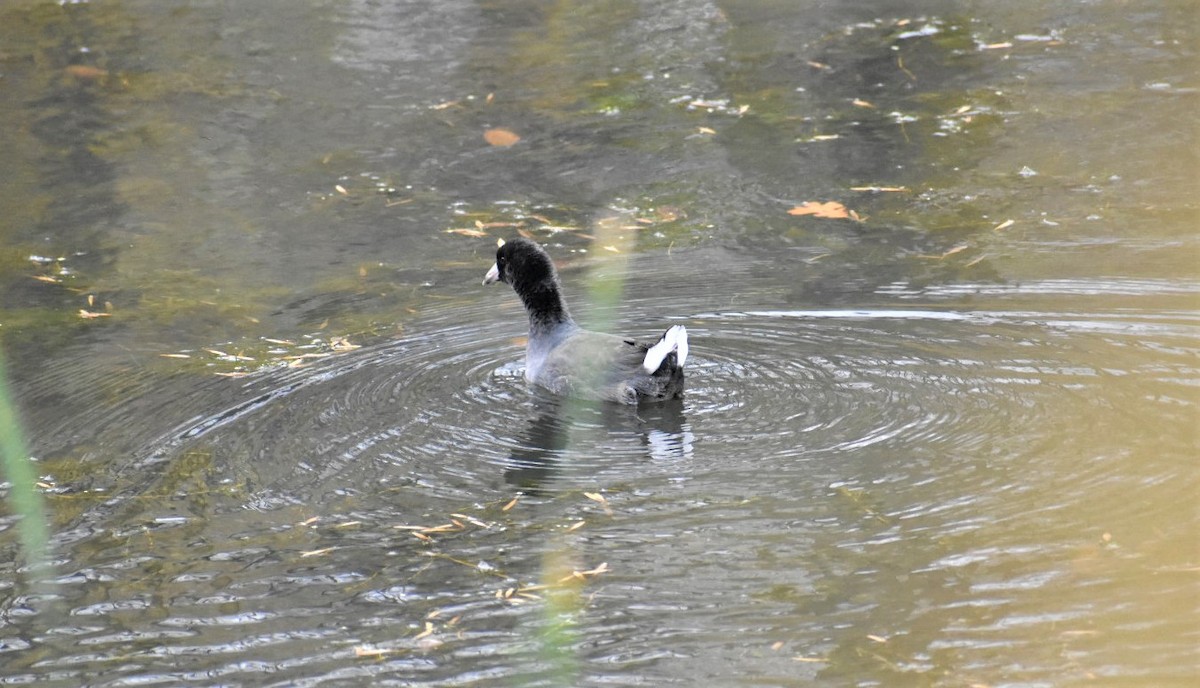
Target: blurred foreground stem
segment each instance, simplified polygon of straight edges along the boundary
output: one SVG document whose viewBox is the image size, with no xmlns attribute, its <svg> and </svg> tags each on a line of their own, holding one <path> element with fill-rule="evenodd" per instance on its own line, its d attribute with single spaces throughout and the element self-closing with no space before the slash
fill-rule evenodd
<svg viewBox="0 0 1200 688">
<path fill-rule="evenodd" d="M 35 472 L 26 448 L 17 413 L 8 390 L 8 379 L 2 350 L 0 350 L 0 453 L 2 457 L 3 477 L 10 485 L 8 496 L 11 510 L 20 517 L 16 527 L 26 565 L 36 578 L 42 574 L 47 552 L 48 532 L 42 495 L 37 491 Z"/>
</svg>

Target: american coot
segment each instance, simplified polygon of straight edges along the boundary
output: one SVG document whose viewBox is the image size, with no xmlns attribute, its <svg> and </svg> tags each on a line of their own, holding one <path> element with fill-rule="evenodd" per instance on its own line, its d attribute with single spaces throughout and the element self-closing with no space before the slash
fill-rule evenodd
<svg viewBox="0 0 1200 688">
<path fill-rule="evenodd" d="M 483 285 L 498 281 L 509 283 L 521 299 L 529 317 L 529 335 L 526 350 L 525 377 L 530 381 L 562 395 L 632 404 L 676 398 L 682 395 L 684 384 L 683 368 L 688 352 L 686 327 L 679 325 L 670 326 L 654 344 L 639 343 L 633 340 L 582 329 L 570 316 L 563 298 L 557 273 L 548 254 L 534 241 L 518 238 L 506 243 L 501 240 L 496 256 L 496 262 L 484 277 Z"/>
</svg>

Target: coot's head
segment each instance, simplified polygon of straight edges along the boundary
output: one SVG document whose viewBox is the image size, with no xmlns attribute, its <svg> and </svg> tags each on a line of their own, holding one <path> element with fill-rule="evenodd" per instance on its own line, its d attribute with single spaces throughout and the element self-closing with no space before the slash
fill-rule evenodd
<svg viewBox="0 0 1200 688">
<path fill-rule="evenodd" d="M 536 242 L 523 238 L 517 238 L 507 242 L 501 241 L 497 250 L 495 263 L 485 276 L 482 284 L 486 285 L 498 281 L 509 284 L 520 293 L 540 285 L 550 286 L 556 282 L 556 273 L 550 257 Z"/>
</svg>

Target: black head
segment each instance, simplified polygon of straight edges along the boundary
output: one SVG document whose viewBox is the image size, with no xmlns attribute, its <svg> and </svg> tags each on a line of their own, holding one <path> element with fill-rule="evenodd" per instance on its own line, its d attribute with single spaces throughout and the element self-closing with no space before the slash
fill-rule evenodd
<svg viewBox="0 0 1200 688">
<path fill-rule="evenodd" d="M 521 299 L 530 318 L 531 332 L 540 328 L 553 328 L 565 323 L 573 323 L 561 293 L 556 270 L 548 254 L 535 242 L 521 237 L 500 245 L 496 254 L 496 261 L 483 280 L 484 285 L 499 281 L 508 283 Z"/>
<path fill-rule="evenodd" d="M 549 255 L 535 242 L 522 238 L 516 238 L 499 246 L 496 255 L 496 262 L 485 278 L 484 284 L 499 281 L 510 284 L 519 293 L 540 287 L 547 287 L 556 284 L 556 273 Z"/>
</svg>

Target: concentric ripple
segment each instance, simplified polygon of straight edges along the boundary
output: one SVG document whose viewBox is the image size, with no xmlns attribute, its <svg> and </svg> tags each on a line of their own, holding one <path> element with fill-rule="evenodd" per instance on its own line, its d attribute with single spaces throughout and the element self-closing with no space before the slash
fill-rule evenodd
<svg viewBox="0 0 1200 688">
<path fill-rule="evenodd" d="M 813 458 L 884 451 L 890 455 L 935 452 L 985 456 L 1003 443 L 1036 442 L 1046 432 L 1039 422 L 1055 404 L 1061 414 L 1063 387 L 1091 385 L 1102 372 L 1073 354 L 1082 336 L 1108 347 L 1103 337 L 1129 337 L 1123 332 L 1070 332 L 1057 360 L 1044 353 L 1063 324 L 1050 315 L 1040 324 L 1000 315 L 909 310 L 815 311 L 741 311 L 701 314 L 688 319 L 693 351 L 684 403 L 639 409 L 562 402 L 529 388 L 522 377 L 522 346 L 510 328 L 483 327 L 490 316 L 480 308 L 460 310 L 421 323 L 406 340 L 352 353 L 306 369 L 267 374 L 245 386 L 243 402 L 192 421 L 158 444 L 144 463 L 154 464 L 184 449 L 210 451 L 233 474 L 246 474 L 261 491 L 260 507 L 291 503 L 320 504 L 325 495 L 417 485 L 427 495 L 463 500 L 508 494 L 515 488 L 540 490 L 680 471 L 678 461 L 691 459 L 696 442 L 707 444 L 725 466 L 774 464 L 779 471 Z M 1034 338 L 1040 353 L 1027 359 L 1015 356 Z"/>
<path fill-rule="evenodd" d="M 508 329 L 480 327 L 487 314 L 468 309 L 423 322 L 404 340 L 354 352 L 304 368 L 264 373 L 244 386 L 239 402 L 191 420 L 158 442 L 132 468 L 136 470 L 167 462 L 183 452 L 209 452 L 230 475 L 247 475 L 258 490 L 257 508 L 299 503 L 318 505 L 329 495 L 418 485 L 424 496 L 466 500 L 511 494 L 514 487 L 544 489 L 546 482 L 570 473 L 590 484 L 602 474 L 624 475 L 628 468 L 650 460 L 682 458 L 690 451 L 690 432 L 679 403 L 641 410 L 606 404 L 566 403 L 529 388 L 523 377 L 523 343 Z"/>
<path fill-rule="evenodd" d="M 855 451 L 884 442 L 914 444 L 949 443 L 965 449 L 977 444 L 999 425 L 1013 423 L 1027 406 L 1016 402 L 1030 380 L 1019 375 L 997 377 L 987 361 L 963 356 L 980 352 L 981 344 L 1002 351 L 1020 337 L 988 317 L 924 311 L 755 311 L 698 315 L 706 328 L 696 328 L 699 353 L 690 398 L 697 414 L 735 415 L 738 431 L 726 440 L 750 437 L 773 444 L 782 455 Z M 979 405 L 995 409 L 981 424 Z"/>
<path fill-rule="evenodd" d="M 59 583 L 83 624 L 71 630 L 80 648 L 63 647 L 52 667 L 70 673 L 120 655 L 153 674 L 174 660 L 138 650 L 144 645 L 197 660 L 197 674 L 238 676 L 261 669 L 251 660 L 272 652 L 291 667 L 339 667 L 364 640 L 402 649 L 388 664 L 356 663 L 365 672 L 411 676 L 431 618 L 448 672 L 520 671 L 511 658 L 525 642 L 506 630 L 539 614 L 501 601 L 496 593 L 538 580 L 542 552 L 557 547 L 578 558 L 581 570 L 608 561 L 619 576 L 601 581 L 582 637 L 594 664 L 633 667 L 651 659 L 675 668 L 660 642 L 691 658 L 724 646 L 728 632 L 708 632 L 714 622 L 750 633 L 764 647 L 799 628 L 813 647 L 828 641 L 830 627 L 862 626 L 862 606 L 843 601 L 887 594 L 900 626 L 940 629 L 966 623 L 964 654 L 987 653 L 997 635 L 1029 654 L 1038 648 L 1004 622 L 1038 610 L 1039 586 L 1069 590 L 1079 522 L 1169 521 L 1171 504 L 1186 502 L 1195 483 L 1133 442 L 1150 416 L 1182 427 L 1190 418 L 1199 327 L 1188 314 L 989 312 L 918 310 L 692 310 L 688 388 L 683 402 L 638 408 L 567 402 L 529 389 L 523 378 L 519 309 L 506 303 L 507 313 L 463 305 L 411 324 L 406 338 L 295 368 L 207 384 L 182 404 L 189 419 L 132 454 L 121 490 L 105 493 L 57 543 L 68 554 Z M 1052 622 L 1083 618 L 1091 599 L 1075 599 Z M 1187 436 L 1156 444 L 1167 457 L 1187 455 Z M 1129 485 L 1153 486 L 1162 500 L 1127 500 Z M 966 589 L 957 581 L 964 570 L 982 571 L 982 585 Z M 455 518 L 462 528 L 413 533 Z M 155 580 L 153 597 L 128 580 Z M 961 609 L 979 610 L 984 619 L 964 622 Z M 932 642 L 960 643 L 951 631 Z M 922 600 L 909 611 L 894 601 Z M 462 615 L 464 632 L 448 627 Z"/>
</svg>

